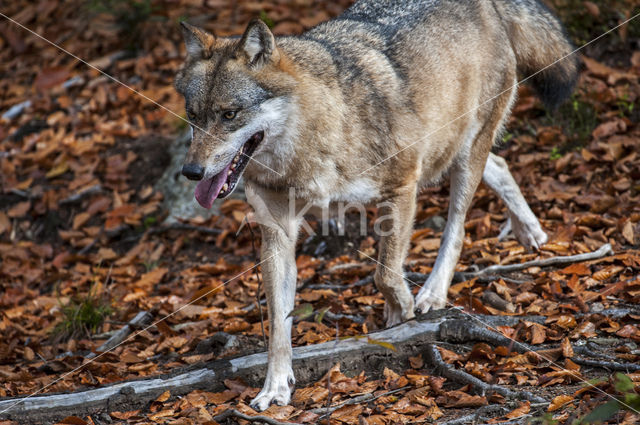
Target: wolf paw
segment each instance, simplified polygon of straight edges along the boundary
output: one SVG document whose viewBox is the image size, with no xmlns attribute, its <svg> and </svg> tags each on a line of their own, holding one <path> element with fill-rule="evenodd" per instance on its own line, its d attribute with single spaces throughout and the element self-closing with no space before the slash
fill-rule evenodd
<svg viewBox="0 0 640 425">
<path fill-rule="evenodd" d="M 446 294 L 441 294 L 427 290 L 426 291 L 419 293 L 417 297 L 415 303 L 415 314 L 424 314 L 431 310 L 436 310 L 444 308 L 446 305 L 447 299 Z"/>
<path fill-rule="evenodd" d="M 291 392 L 295 384 L 295 379 L 292 372 L 291 373 L 272 378 L 268 377 L 262 390 L 252 401 L 250 405 L 255 411 L 264 411 L 272 404 L 283 406 L 289 404 L 291 397 Z"/>
<path fill-rule="evenodd" d="M 547 242 L 548 238 L 537 219 L 534 218 L 530 220 L 522 220 L 518 217 L 512 214 L 505 224 L 499 236 L 500 240 L 504 240 L 511 231 L 516 238 L 525 248 L 537 250 Z"/>
<path fill-rule="evenodd" d="M 414 306 L 413 299 L 410 299 L 410 302 L 405 308 L 393 306 L 389 301 L 385 302 L 384 311 L 384 317 L 387 328 L 392 327 L 411 319 L 415 318 L 414 310 Z"/>
</svg>

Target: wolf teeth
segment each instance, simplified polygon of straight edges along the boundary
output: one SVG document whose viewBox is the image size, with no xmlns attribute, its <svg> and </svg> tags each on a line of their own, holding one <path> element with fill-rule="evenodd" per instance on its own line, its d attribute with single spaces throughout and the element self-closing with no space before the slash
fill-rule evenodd
<svg viewBox="0 0 640 425">
<path fill-rule="evenodd" d="M 226 182 L 222 187 L 222 191 L 225 192 L 228 190 L 228 185 Z"/>
<path fill-rule="evenodd" d="M 233 160 L 233 162 L 234 164 L 239 162 L 239 158 L 240 160 L 239 156 L 236 156 Z"/>
<path fill-rule="evenodd" d="M 227 174 L 229 176 L 231 176 L 233 173 L 232 169 L 231 171 L 230 169 Z"/>
</svg>

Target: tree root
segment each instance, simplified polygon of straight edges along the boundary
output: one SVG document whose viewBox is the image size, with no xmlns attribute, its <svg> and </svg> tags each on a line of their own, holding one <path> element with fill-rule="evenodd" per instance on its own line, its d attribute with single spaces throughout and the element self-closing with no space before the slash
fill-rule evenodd
<svg viewBox="0 0 640 425">
<path fill-rule="evenodd" d="M 508 410 L 505 406 L 497 405 L 489 405 L 478 408 L 475 413 L 464 416 L 451 420 L 444 422 L 438 423 L 438 425 L 465 425 L 475 423 L 480 420 L 484 420 L 488 418 L 484 415 L 495 413 L 504 414 L 508 412 Z"/>
<path fill-rule="evenodd" d="M 470 325 L 469 320 L 463 319 L 457 319 L 455 320 L 448 320 L 442 323 L 440 327 L 440 339 L 450 343 L 460 343 L 474 341 L 486 342 L 494 346 L 504 346 L 519 353 L 524 353 L 530 351 L 535 351 L 537 350 L 528 344 L 508 338 L 497 332 L 477 325 Z"/>
<path fill-rule="evenodd" d="M 427 344 L 424 352 L 426 356 L 426 360 L 435 367 L 436 373 L 450 380 L 463 384 L 467 384 L 471 385 L 481 392 L 482 396 L 488 393 L 497 393 L 507 398 L 516 399 L 524 399 L 536 403 L 544 403 L 546 400 L 527 391 L 514 391 L 502 386 L 493 384 L 488 384 L 462 370 L 457 370 L 443 360 L 437 347 L 433 344 Z"/>
<path fill-rule="evenodd" d="M 310 412 L 323 415 L 317 419 L 320 420 L 326 417 L 335 411 L 345 406 L 350 405 L 354 405 L 364 403 L 369 403 L 374 401 L 382 397 L 388 396 L 400 392 L 405 391 L 411 388 L 409 385 L 404 387 L 400 388 L 376 395 L 370 394 L 365 394 L 332 406 L 323 408 L 312 409 Z"/>
<path fill-rule="evenodd" d="M 229 409 L 220 414 L 215 416 L 213 419 L 216 422 L 221 422 L 228 419 L 232 418 L 236 418 L 240 419 L 245 420 L 251 423 L 264 423 L 270 425 L 302 425 L 291 422 L 281 422 L 272 418 L 263 415 L 251 416 L 245 414 L 235 409 Z"/>
<path fill-rule="evenodd" d="M 612 361 L 604 361 L 589 359 L 578 357 L 572 357 L 571 360 L 575 363 L 584 366 L 594 367 L 604 369 L 615 371 L 624 371 L 628 372 L 640 370 L 640 365 L 633 363 L 623 363 Z"/>
</svg>

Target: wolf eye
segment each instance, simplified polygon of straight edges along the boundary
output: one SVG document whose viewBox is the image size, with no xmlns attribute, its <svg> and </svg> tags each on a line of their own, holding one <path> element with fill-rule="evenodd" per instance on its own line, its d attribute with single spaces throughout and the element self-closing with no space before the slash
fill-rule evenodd
<svg viewBox="0 0 640 425">
<path fill-rule="evenodd" d="M 188 109 L 186 113 L 189 121 L 194 121 L 196 115 L 192 109 Z"/>
<path fill-rule="evenodd" d="M 223 113 L 223 118 L 226 120 L 233 120 L 236 116 L 237 112 L 235 111 L 227 111 Z"/>
</svg>

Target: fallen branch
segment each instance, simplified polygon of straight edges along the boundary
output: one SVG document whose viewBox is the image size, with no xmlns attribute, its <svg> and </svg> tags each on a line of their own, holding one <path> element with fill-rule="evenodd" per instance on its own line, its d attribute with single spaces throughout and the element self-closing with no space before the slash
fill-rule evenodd
<svg viewBox="0 0 640 425">
<path fill-rule="evenodd" d="M 376 395 L 370 394 L 372 393 L 362 395 L 345 401 L 341 403 L 337 404 L 333 406 L 322 408 L 318 408 L 310 410 L 313 413 L 323 415 L 318 418 L 318 422 L 335 411 L 345 406 L 350 405 L 354 405 L 364 403 L 369 403 L 374 401 L 382 397 L 388 396 L 400 392 L 405 391 L 412 387 L 408 386 L 404 387 L 386 392 Z"/>
<path fill-rule="evenodd" d="M 559 256 L 538 260 L 534 260 L 518 264 L 502 265 L 496 265 L 490 266 L 476 272 L 463 273 L 468 279 L 484 275 L 505 273 L 524 270 L 533 267 L 545 267 L 557 265 L 562 265 L 599 259 L 613 254 L 613 250 L 611 244 L 605 244 L 594 252 L 567 256 Z"/>
<path fill-rule="evenodd" d="M 571 360 L 575 363 L 584 366 L 595 367 L 609 370 L 630 372 L 633 371 L 640 371 L 640 364 L 630 363 L 623 363 L 612 361 L 604 361 L 598 360 L 588 359 L 577 357 L 572 357 Z"/>
<path fill-rule="evenodd" d="M 101 185 L 97 184 L 80 191 L 75 193 L 60 201 L 58 205 L 65 205 L 74 203 L 82 201 L 86 197 L 94 194 L 101 193 L 103 189 L 102 189 Z"/>
<path fill-rule="evenodd" d="M 255 416 L 250 416 L 243 413 L 235 409 L 229 409 L 220 414 L 215 416 L 213 419 L 216 422 L 221 422 L 230 418 L 236 418 L 248 421 L 251 423 L 255 423 L 255 422 L 268 424 L 269 425 L 302 425 L 292 422 L 281 422 L 272 418 L 265 416 L 261 415 Z"/>
<path fill-rule="evenodd" d="M 109 351 L 118 345 L 123 341 L 136 329 L 145 326 L 151 322 L 152 317 L 150 313 L 146 312 L 139 312 L 139 313 L 105 342 L 98 348 L 87 356 L 88 360 L 103 352 Z"/>
<path fill-rule="evenodd" d="M 436 425 L 466 425 L 472 423 L 477 423 L 478 420 L 482 420 L 487 419 L 486 414 L 493 413 L 497 412 L 502 414 L 507 413 L 509 409 L 503 406 L 497 405 L 487 405 L 479 408 L 475 413 L 464 416 L 451 420 L 445 422 L 441 422 Z"/>
<path fill-rule="evenodd" d="M 393 345 L 395 351 L 378 344 L 368 343 L 366 338 L 353 338 L 293 348 L 293 370 L 299 386 L 315 383 L 335 364 L 335 359 L 339 359 L 344 373 L 358 373 L 363 371 L 372 377 L 379 377 L 388 364 L 409 365 L 409 358 L 427 352 L 432 354 L 432 364 L 438 364 L 445 375 L 450 379 L 472 384 L 481 390 L 494 391 L 511 396 L 533 399 L 515 391 L 487 384 L 463 372 L 457 371 L 442 361 L 433 344 L 445 340 L 462 342 L 487 341 L 493 344 L 502 345 L 512 342 L 499 334 L 482 327 L 514 326 L 523 320 L 542 323 L 547 319 L 543 316 L 512 316 L 464 315 L 457 309 L 433 311 L 395 327 L 370 334 L 369 338 Z M 193 366 L 157 377 L 129 381 L 73 393 L 61 394 L 38 394 L 26 399 L 18 397 L 0 400 L 0 419 L 13 419 L 21 423 L 42 423 L 54 421 L 72 415 L 92 414 L 103 411 L 132 410 L 146 405 L 168 389 L 173 397 L 179 397 L 197 389 L 216 392 L 225 390 L 223 382 L 227 378 L 242 379 L 253 387 L 261 386 L 266 376 L 267 354 L 262 352 L 231 359 L 209 362 L 199 369 Z M 525 343 L 514 348 L 525 351 L 532 348 Z M 468 326 L 477 320 L 478 325 Z M 607 309 L 597 314 L 607 314 Z M 455 329 L 466 328 L 464 332 Z"/>
<path fill-rule="evenodd" d="M 464 371 L 456 369 L 443 360 L 437 347 L 433 344 L 428 344 L 424 352 L 427 361 L 436 368 L 436 373 L 448 379 L 465 385 L 469 384 L 479 390 L 482 395 L 489 393 L 497 393 L 507 398 L 523 400 L 524 399 L 536 403 L 542 403 L 546 402 L 544 399 L 526 391 L 514 391 L 502 386 L 493 384 L 488 384 Z"/>
</svg>

